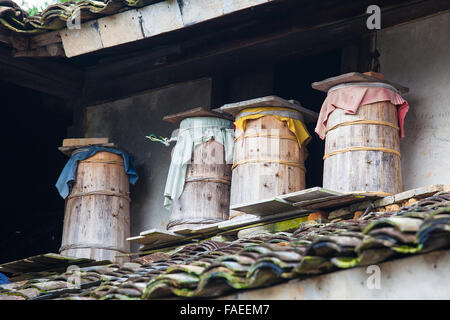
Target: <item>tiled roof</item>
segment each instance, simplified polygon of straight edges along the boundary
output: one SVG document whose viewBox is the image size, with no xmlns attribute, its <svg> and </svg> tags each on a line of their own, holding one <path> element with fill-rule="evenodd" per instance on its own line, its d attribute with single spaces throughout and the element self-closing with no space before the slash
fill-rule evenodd
<svg viewBox="0 0 450 320">
<path fill-rule="evenodd" d="M 311 221 L 303 223 L 299 229 L 291 233 L 286 232 L 261 234 L 229 242 L 220 242 L 208 240 L 178 248 L 175 253 L 165 254 L 160 252 L 140 258 L 124 266 L 114 265 L 81 268 L 81 289 L 68 289 L 66 284 L 72 273 L 68 272 L 37 279 L 13 283 L 0 286 L 0 299 L 147 299 L 177 297 L 200 297 L 207 298 L 216 297 L 232 291 L 268 286 L 295 278 L 302 278 L 343 269 L 377 264 L 383 261 L 450 247 L 450 193 L 441 193 L 392 212 L 368 212 L 356 220 L 345 220 L 327 223 Z"/>
<path fill-rule="evenodd" d="M 70 1 L 63 3 L 59 3 L 51 5 L 37 15 L 29 16 L 26 11 L 20 8 L 14 1 L 8 0 L 0 0 L 0 29 L 5 28 L 18 33 L 22 33 L 35 34 L 53 30 L 57 30 L 66 27 L 66 22 L 78 8 L 80 10 L 81 22 L 87 21 L 96 18 L 121 12 L 133 8 L 141 7 L 152 3 L 159 2 L 154 0 L 92 0 Z"/>
</svg>

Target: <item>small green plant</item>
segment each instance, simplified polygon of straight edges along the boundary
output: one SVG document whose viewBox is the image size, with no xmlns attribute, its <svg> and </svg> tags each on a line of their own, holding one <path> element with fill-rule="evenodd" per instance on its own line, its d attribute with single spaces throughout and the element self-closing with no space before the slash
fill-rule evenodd
<svg viewBox="0 0 450 320">
<path fill-rule="evenodd" d="M 44 10 L 49 6 L 52 4 L 57 3 L 65 3 L 70 1 L 77 2 L 81 0 L 57 0 L 45 1 L 43 4 L 39 5 L 34 5 L 30 6 L 28 5 L 26 0 L 21 0 L 20 5 L 20 6 L 26 10 L 29 16 L 33 16 L 38 14 Z"/>
</svg>

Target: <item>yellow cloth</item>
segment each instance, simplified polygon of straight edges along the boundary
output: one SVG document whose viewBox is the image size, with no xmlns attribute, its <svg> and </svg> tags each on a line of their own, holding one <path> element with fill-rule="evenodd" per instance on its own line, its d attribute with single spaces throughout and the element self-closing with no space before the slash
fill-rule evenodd
<svg viewBox="0 0 450 320">
<path fill-rule="evenodd" d="M 307 145 L 311 139 L 311 136 L 308 131 L 306 127 L 302 121 L 286 117 L 276 115 L 272 115 L 281 121 L 286 121 L 288 126 L 289 130 L 294 133 L 298 141 L 300 148 Z M 258 119 L 268 115 L 262 114 L 254 114 L 246 116 L 237 119 L 233 124 L 242 131 L 245 132 L 246 124 L 246 120 Z M 242 110 L 241 112 L 250 112 L 255 113 L 267 111 L 288 111 L 299 112 L 293 109 L 280 107 L 254 107 Z"/>
</svg>

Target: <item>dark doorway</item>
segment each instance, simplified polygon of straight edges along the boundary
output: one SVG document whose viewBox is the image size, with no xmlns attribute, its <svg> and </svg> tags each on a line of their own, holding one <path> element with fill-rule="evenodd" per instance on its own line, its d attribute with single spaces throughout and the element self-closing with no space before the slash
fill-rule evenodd
<svg viewBox="0 0 450 320">
<path fill-rule="evenodd" d="M 299 101 L 303 107 L 307 108 L 319 113 L 323 102 L 326 97 L 326 93 L 312 89 L 311 83 L 325 79 L 330 77 L 339 75 L 341 70 L 341 49 L 338 49 L 306 57 L 304 57 L 277 65 L 275 69 L 274 94 L 286 99 L 293 99 Z M 307 126 L 312 138 L 307 147 L 308 151 L 308 157 L 305 162 L 306 170 L 306 187 L 322 186 L 323 170 L 324 140 L 323 142 L 314 131 L 316 123 L 310 123 Z"/>
<path fill-rule="evenodd" d="M 62 230 L 64 213 L 64 201 L 59 195 L 54 185 L 63 167 L 68 159 L 58 149 L 66 135 L 66 130 L 72 121 L 72 116 L 69 110 L 64 110 L 65 103 L 50 96 L 5 82 L 0 82 L 0 91 L 2 110 L 1 124 L 2 136 L 2 179 L 4 186 L 2 193 L 2 222 L 0 226 L 0 263 L 21 259 L 38 254 L 52 252 L 57 253 L 61 243 Z"/>
</svg>

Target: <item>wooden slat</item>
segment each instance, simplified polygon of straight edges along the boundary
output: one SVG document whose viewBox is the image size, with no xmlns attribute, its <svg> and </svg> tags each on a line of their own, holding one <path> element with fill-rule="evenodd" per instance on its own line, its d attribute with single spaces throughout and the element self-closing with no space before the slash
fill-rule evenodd
<svg viewBox="0 0 450 320">
<path fill-rule="evenodd" d="M 224 112 L 230 114 L 235 117 L 238 113 L 244 109 L 248 108 L 257 107 L 283 107 L 293 109 L 299 111 L 304 116 L 305 122 L 315 122 L 318 117 L 317 113 L 303 107 L 294 103 L 288 101 L 282 98 L 275 96 L 267 96 L 265 97 L 257 98 L 240 102 L 227 104 L 217 109 L 214 109 L 214 111 Z"/>
<path fill-rule="evenodd" d="M 127 240 L 132 242 L 147 245 L 160 244 L 170 242 L 181 240 L 185 237 L 184 236 L 167 231 L 164 231 L 156 229 L 152 229 L 141 232 L 139 236 L 127 238 Z"/>
<path fill-rule="evenodd" d="M 0 48 L 0 79 L 9 82 L 25 87 L 66 99 L 80 97 L 84 78 L 84 73 L 78 69 L 74 68 L 67 64 L 41 60 L 35 60 L 31 61 L 21 58 L 13 58 L 11 51 Z"/>
<path fill-rule="evenodd" d="M 175 114 L 165 116 L 163 119 L 164 121 L 169 122 L 174 124 L 178 124 L 184 119 L 192 117 L 215 117 L 222 118 L 230 120 L 232 120 L 232 118 L 222 113 L 210 110 L 208 110 L 202 107 L 198 107 L 193 109 Z"/>
<path fill-rule="evenodd" d="M 243 204 L 239 204 L 231 206 L 230 209 L 233 210 L 247 213 L 248 214 L 252 214 L 260 216 L 270 215 L 283 212 L 288 211 L 293 209 L 292 205 L 288 202 L 281 199 L 273 198 L 271 199 L 266 199 L 255 202 Z"/>
<path fill-rule="evenodd" d="M 118 146 L 114 143 L 109 141 L 109 138 L 73 138 L 69 139 L 64 139 L 63 142 L 63 146 L 59 147 L 58 150 L 59 150 L 63 153 L 68 156 L 71 156 L 72 152 L 77 149 L 86 147 L 90 146 L 113 147 L 113 148 Z"/>
<path fill-rule="evenodd" d="M 351 194 L 347 195 L 343 195 L 326 197 L 318 199 L 298 202 L 293 204 L 294 206 L 299 207 L 310 210 L 317 209 L 337 208 L 341 207 L 357 202 L 361 202 L 367 200 L 367 197 L 360 195 L 356 195 Z"/>
<path fill-rule="evenodd" d="M 97 265 L 96 261 L 91 259 L 70 257 L 57 254 L 53 253 L 48 253 L 30 257 L 25 259 L 18 260 L 0 265 L 0 272 L 6 272 L 15 274 L 19 274 L 33 272 L 48 271 L 63 268 L 70 265 L 86 266 L 89 265 Z M 105 264 L 104 260 L 103 262 L 98 262 L 101 264 Z"/>
<path fill-rule="evenodd" d="M 352 72 L 344 74 L 338 76 L 329 78 L 321 81 L 312 83 L 312 88 L 320 91 L 327 92 L 330 88 L 340 84 L 358 82 L 378 82 L 388 84 L 399 90 L 400 93 L 405 93 L 409 91 L 409 88 L 400 85 L 386 80 L 380 80 L 379 78 L 361 73 L 357 72 Z"/>
<path fill-rule="evenodd" d="M 287 194 L 278 196 L 280 199 L 294 203 L 299 203 L 303 201 L 314 200 L 327 197 L 334 196 L 338 196 L 343 194 L 341 193 L 319 187 L 310 188 Z"/>
<path fill-rule="evenodd" d="M 109 138 L 71 138 L 69 139 L 65 139 L 64 138 L 62 147 L 77 146 L 89 145 L 102 144 L 109 143 Z"/>
</svg>

